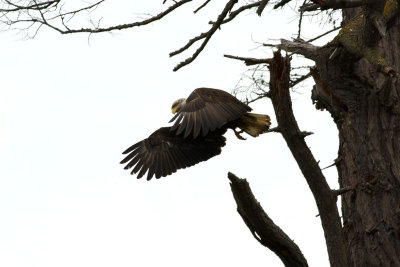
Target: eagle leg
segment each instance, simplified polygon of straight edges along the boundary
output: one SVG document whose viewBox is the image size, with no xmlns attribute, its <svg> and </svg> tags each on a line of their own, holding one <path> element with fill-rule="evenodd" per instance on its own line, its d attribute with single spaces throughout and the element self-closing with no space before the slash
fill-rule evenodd
<svg viewBox="0 0 400 267">
<path fill-rule="evenodd" d="M 240 134 L 244 132 L 243 130 L 238 131 L 235 129 L 233 129 L 234 133 L 238 139 L 242 140 L 246 140 L 247 139 L 242 136 Z"/>
</svg>

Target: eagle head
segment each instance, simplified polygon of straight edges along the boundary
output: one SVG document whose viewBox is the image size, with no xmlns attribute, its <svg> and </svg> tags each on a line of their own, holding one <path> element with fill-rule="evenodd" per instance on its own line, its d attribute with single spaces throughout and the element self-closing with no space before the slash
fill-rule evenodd
<svg viewBox="0 0 400 267">
<path fill-rule="evenodd" d="M 171 109 L 172 113 L 174 114 L 180 110 L 186 103 L 186 99 L 185 98 L 181 98 L 173 102 Z"/>
</svg>

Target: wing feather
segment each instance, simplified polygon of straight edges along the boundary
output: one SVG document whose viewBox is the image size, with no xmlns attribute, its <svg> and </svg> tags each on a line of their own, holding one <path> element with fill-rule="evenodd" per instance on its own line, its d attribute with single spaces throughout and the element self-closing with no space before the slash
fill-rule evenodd
<svg viewBox="0 0 400 267">
<path fill-rule="evenodd" d="M 196 138 L 200 133 L 204 136 L 211 131 L 221 127 L 229 122 L 237 119 L 251 110 L 252 109 L 230 94 L 224 91 L 218 89 L 204 88 L 198 88 L 193 91 L 186 100 L 185 104 L 178 112 L 179 115 L 175 115 L 170 122 L 176 120 L 172 129 L 173 130 L 179 129 L 176 132 L 177 136 L 183 132 L 185 137 L 189 136 L 192 133 L 193 138 Z"/>
<path fill-rule="evenodd" d="M 228 121 L 229 113 L 227 113 L 223 107 L 219 104 L 215 104 L 214 107 L 217 111 L 218 116 L 217 119 L 218 117 L 217 123 L 218 121 L 218 128 L 227 123 Z"/>
<path fill-rule="evenodd" d="M 234 109 L 234 108 L 229 105 L 225 103 L 220 103 L 221 108 L 224 110 L 227 115 L 228 120 L 233 120 L 234 117 L 234 119 L 238 118 L 238 116 Z"/>
<path fill-rule="evenodd" d="M 128 156 L 120 163 L 124 163 L 125 160 L 129 160 L 131 161 L 125 166 L 125 169 L 129 169 L 135 165 L 140 159 L 140 158 L 139 154 L 135 154 L 133 153 Z M 130 156 L 134 157 L 130 160 L 129 157 L 130 159 Z"/>
<path fill-rule="evenodd" d="M 177 119 L 178 116 L 182 114 L 178 113 L 176 113 L 173 117 L 169 122 L 170 123 Z"/>
<path fill-rule="evenodd" d="M 172 167 L 170 164 L 168 154 L 166 151 L 163 151 L 163 157 L 164 165 L 165 169 L 164 167 L 164 172 L 161 174 L 164 176 L 168 175 L 172 173 L 171 171 Z"/>
<path fill-rule="evenodd" d="M 203 109 L 202 108 L 199 112 L 201 119 L 200 121 L 201 125 L 202 135 L 204 136 L 208 131 L 208 127 L 209 123 L 206 111 Z M 195 139 L 198 136 L 194 136 Z"/>
<path fill-rule="evenodd" d="M 135 154 L 136 156 L 136 153 L 133 153 L 139 148 L 141 144 L 141 142 L 139 142 L 129 148 L 122 153 L 124 154 L 131 153 L 128 156 L 123 159 L 123 161 L 121 161 L 121 164 L 126 162 L 130 160 Z M 136 146 L 134 149 L 133 146 Z"/>
<path fill-rule="evenodd" d="M 133 169 L 132 171 L 135 173 L 136 173 L 143 167 L 144 163 L 143 158 L 140 158 L 136 165 Z"/>
<path fill-rule="evenodd" d="M 188 116 L 183 116 L 183 120 L 180 124 L 179 127 L 176 132 L 177 135 L 181 134 L 185 129 L 188 123 Z"/>
<path fill-rule="evenodd" d="M 173 162 L 176 169 L 184 168 L 184 166 L 182 162 L 181 158 L 178 153 L 178 150 L 171 150 L 170 152 L 171 158 Z"/>
<path fill-rule="evenodd" d="M 201 112 L 195 112 L 193 115 L 194 119 L 194 123 L 193 138 L 196 138 L 199 134 L 201 130 L 202 126 L 202 121 Z"/>
<path fill-rule="evenodd" d="M 143 176 L 149 168 L 147 162 L 148 159 L 147 158 L 143 161 L 143 165 L 139 172 L 137 177 L 139 178 L 143 177 Z"/>
<path fill-rule="evenodd" d="M 131 174 L 137 174 L 137 178 L 141 178 L 147 173 L 147 181 L 153 177 L 160 178 L 171 174 L 175 172 L 179 169 L 186 168 L 220 154 L 222 148 L 225 144 L 225 139 L 222 135 L 227 129 L 211 132 L 204 137 L 200 136 L 194 139 L 190 137 L 184 138 L 184 134 L 176 135 L 175 131 L 171 131 L 171 127 L 165 127 L 157 130 L 147 138 L 130 147 L 134 147 L 129 153 L 120 163 L 126 164 L 125 169 L 132 169 Z"/>
<path fill-rule="evenodd" d="M 220 113 L 216 105 L 210 105 L 209 108 L 211 120 L 211 126 L 210 130 L 213 131 L 217 128 L 221 127 L 222 125 L 226 123 L 224 118 Z"/>
<path fill-rule="evenodd" d="M 195 121 L 194 114 L 193 112 L 189 112 L 187 116 L 188 118 L 188 122 L 185 128 L 185 132 L 184 137 L 185 138 L 190 134 L 193 128 Z"/>
<path fill-rule="evenodd" d="M 167 154 L 167 158 L 169 165 L 170 169 L 169 170 L 168 175 L 170 175 L 175 172 L 176 172 L 177 168 L 174 158 L 173 159 L 171 152 L 170 154 L 170 150 Z"/>
<path fill-rule="evenodd" d="M 213 127 L 215 123 L 215 119 L 212 113 L 213 112 L 211 106 L 212 105 L 208 106 L 208 110 L 204 110 L 203 114 L 206 119 L 206 123 L 205 132 L 203 128 L 203 136 L 205 136 L 208 132 L 209 131 L 213 131 Z"/>
<path fill-rule="evenodd" d="M 163 154 L 161 151 L 159 154 L 160 157 L 159 164 L 158 168 L 156 172 L 156 177 L 157 179 L 161 178 L 164 172 L 165 166 L 164 168 L 165 163 L 164 156 L 163 158 Z"/>
<path fill-rule="evenodd" d="M 169 121 L 171 122 L 176 118 L 177 118 L 174 124 L 171 129 L 171 131 L 175 131 L 178 127 L 179 126 L 181 121 L 183 117 L 183 114 L 182 113 L 178 113 Z"/>
<path fill-rule="evenodd" d="M 155 173 L 157 166 L 159 156 L 156 152 L 154 155 L 154 157 L 152 163 L 154 164 L 149 164 L 149 168 L 147 176 L 147 178 L 145 179 L 150 180 Z"/>
</svg>

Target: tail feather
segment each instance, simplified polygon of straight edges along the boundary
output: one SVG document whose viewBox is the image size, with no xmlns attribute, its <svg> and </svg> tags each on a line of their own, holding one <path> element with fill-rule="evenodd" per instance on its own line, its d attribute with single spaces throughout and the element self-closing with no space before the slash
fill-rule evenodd
<svg viewBox="0 0 400 267">
<path fill-rule="evenodd" d="M 241 120 L 238 126 L 239 128 L 248 134 L 254 137 L 256 137 L 261 134 L 266 132 L 271 124 L 270 117 L 267 115 L 258 114 L 252 113 L 247 113 L 241 117 Z"/>
</svg>

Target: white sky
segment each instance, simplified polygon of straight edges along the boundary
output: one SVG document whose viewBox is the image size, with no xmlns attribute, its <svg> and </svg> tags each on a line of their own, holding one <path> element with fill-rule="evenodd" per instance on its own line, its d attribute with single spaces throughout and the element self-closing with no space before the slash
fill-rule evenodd
<svg viewBox="0 0 400 267">
<path fill-rule="evenodd" d="M 175 73 L 171 69 L 190 54 L 170 59 L 167 54 L 185 44 L 187 40 L 209 28 L 208 21 L 216 18 L 224 3 L 212 3 L 195 17 L 191 13 L 203 1 L 195 1 L 178 13 L 150 26 L 109 34 L 92 35 L 89 42 L 86 34 L 63 36 L 48 30 L 42 30 L 34 40 L 21 40 L 21 35 L 1 34 L 0 139 L 0 266 L 14 267 L 25 266 L 122 266 L 283 266 L 278 258 L 254 239 L 237 212 L 226 175 L 228 171 L 247 178 L 257 198 L 270 216 L 299 246 L 311 266 L 328 266 L 326 249 L 317 209 L 307 185 L 281 136 L 277 134 L 266 134 L 256 139 L 237 140 L 232 133 L 227 133 L 228 141 L 221 155 L 165 178 L 148 182 L 131 176 L 119 163 L 122 158 L 121 152 L 134 143 L 143 139 L 159 127 L 169 125 L 171 103 L 178 98 L 185 97 L 196 87 L 215 87 L 231 92 L 247 68 L 240 62 L 224 59 L 223 54 L 246 56 L 271 57 L 270 49 L 257 48 L 256 42 L 273 42 L 269 38 L 291 37 L 296 31 L 297 21 L 289 7 L 284 12 L 266 10 L 261 18 L 249 11 L 217 32 L 204 51 L 194 63 Z M 307 140 L 321 166 L 330 165 L 337 154 L 337 131 L 328 113 L 315 110 L 310 101 L 311 80 L 292 94 L 295 112 L 302 130 L 315 132 Z M 146 6 L 114 1 L 116 9 L 99 9 L 106 21 L 126 22 L 144 13 L 154 13 L 152 7 L 162 8 L 160 0 Z M 254 112 L 270 114 L 276 127 L 272 105 L 267 99 L 252 105 Z M 331 168 L 324 171 L 331 186 L 337 188 L 337 173 Z M 303 37 L 310 38 L 318 35 L 316 28 L 307 27 Z"/>
</svg>

